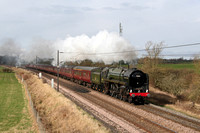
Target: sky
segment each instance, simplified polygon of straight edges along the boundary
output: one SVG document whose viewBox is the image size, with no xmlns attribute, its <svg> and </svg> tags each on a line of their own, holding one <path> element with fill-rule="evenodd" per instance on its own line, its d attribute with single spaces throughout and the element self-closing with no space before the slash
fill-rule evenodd
<svg viewBox="0 0 200 133">
<path fill-rule="evenodd" d="M 82 35 L 86 35 L 91 38 L 102 31 L 106 31 L 110 33 L 119 32 L 119 23 L 122 24 L 123 31 L 122 36 L 127 41 L 137 50 L 145 48 L 145 44 L 149 41 L 158 42 L 164 41 L 165 46 L 181 45 L 183 44 L 200 43 L 200 0 L 98 0 L 32 0 L 0 0 L 0 45 L 5 39 L 10 38 L 14 39 L 23 49 L 29 49 L 34 40 L 40 38 L 51 41 L 61 40 L 65 40 L 67 36 L 76 37 Z M 197 46 L 185 47 L 164 50 L 162 54 L 174 54 L 178 53 L 183 54 L 191 54 L 200 53 L 200 45 Z"/>
</svg>

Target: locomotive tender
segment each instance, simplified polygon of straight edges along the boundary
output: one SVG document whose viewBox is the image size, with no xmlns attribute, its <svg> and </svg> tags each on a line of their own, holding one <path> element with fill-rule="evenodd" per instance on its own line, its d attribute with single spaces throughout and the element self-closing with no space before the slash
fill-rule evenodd
<svg viewBox="0 0 200 133">
<path fill-rule="evenodd" d="M 107 67 L 103 68 L 97 67 L 73 66 L 62 66 L 59 70 L 59 76 L 65 78 L 74 82 L 91 88 L 112 96 L 128 102 L 130 103 L 134 102 L 144 103 L 146 99 L 146 98 L 150 97 L 149 90 L 149 78 L 147 74 L 142 72 L 142 71 L 135 68 L 131 69 L 119 68 L 111 68 Z M 53 74 L 57 74 L 57 67 L 48 65 L 28 65 L 25 67 L 40 70 L 45 72 Z"/>
</svg>

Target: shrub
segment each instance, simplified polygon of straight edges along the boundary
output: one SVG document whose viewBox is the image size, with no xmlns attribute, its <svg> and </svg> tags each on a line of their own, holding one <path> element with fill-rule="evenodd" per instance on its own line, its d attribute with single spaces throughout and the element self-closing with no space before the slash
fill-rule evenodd
<svg viewBox="0 0 200 133">
<path fill-rule="evenodd" d="M 161 87 L 161 90 L 168 92 L 177 96 L 181 95 L 182 92 L 186 87 L 184 83 L 185 82 L 184 79 L 179 77 L 179 78 L 174 74 L 168 74 L 170 75 L 166 75 L 163 79 L 161 79 L 159 86 L 160 89 Z"/>
<path fill-rule="evenodd" d="M 162 68 L 164 69 L 156 68 L 158 69 L 151 69 L 153 70 L 149 71 L 150 79 L 150 83 L 155 87 L 159 88 L 160 90 L 168 92 L 177 96 L 178 96 L 182 95 L 183 91 L 190 87 L 189 86 L 191 82 L 191 76 L 193 73 L 193 71 L 186 70 L 182 70 L 166 69 Z"/>
<path fill-rule="evenodd" d="M 13 71 L 13 70 L 8 68 L 4 68 L 3 71 L 4 72 L 8 73 L 12 73 Z"/>
<path fill-rule="evenodd" d="M 200 76 L 198 75 L 197 75 L 193 76 L 192 80 L 193 79 L 189 89 L 190 91 L 189 98 L 188 96 L 189 100 L 190 100 L 195 103 L 197 102 L 200 103 Z"/>
</svg>

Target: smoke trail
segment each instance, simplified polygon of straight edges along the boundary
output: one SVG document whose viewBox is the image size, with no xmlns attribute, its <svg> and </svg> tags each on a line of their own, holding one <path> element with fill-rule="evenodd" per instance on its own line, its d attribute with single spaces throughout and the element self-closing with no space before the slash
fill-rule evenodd
<svg viewBox="0 0 200 133">
<path fill-rule="evenodd" d="M 24 59 L 25 60 L 29 62 L 34 62 L 35 64 L 36 59 L 36 55 L 39 61 L 40 58 L 41 59 L 47 58 L 46 59 L 55 57 L 56 55 L 56 50 L 54 46 L 53 42 L 49 41 L 50 40 L 40 39 L 37 39 L 33 40 L 33 41 L 29 50 L 25 51 L 24 56 L 25 54 Z"/>
<path fill-rule="evenodd" d="M 19 56 L 20 55 L 22 51 L 20 47 L 20 46 L 17 45 L 17 44 L 13 39 L 9 38 L 10 39 L 5 39 L 3 43 L 2 44 L 1 46 L 0 44 L 0 55 L 5 56 L 3 55 L 12 56 Z"/>
<path fill-rule="evenodd" d="M 67 52 L 64 54 L 60 54 L 60 59 L 64 61 L 72 61 L 79 60 L 90 59 L 95 62 L 103 60 L 106 64 L 122 60 L 129 62 L 130 62 L 136 59 L 136 53 L 134 52 L 129 53 L 129 52 L 124 53 L 122 52 L 124 51 L 129 51 L 134 49 L 132 45 L 122 37 L 121 37 L 116 33 L 110 33 L 106 31 L 101 31 L 96 35 L 91 37 L 91 38 L 86 35 L 82 35 L 74 37 L 68 36 L 66 39 L 62 40 L 58 40 L 55 42 L 55 46 L 61 51 Z M 116 52 L 121 52 L 123 53 L 119 53 L 114 53 Z M 111 53 L 109 54 L 102 54 L 104 53 Z M 91 53 L 97 53 L 95 54 L 89 54 Z M 71 52 L 75 52 L 76 53 L 71 53 Z"/>
<path fill-rule="evenodd" d="M 11 65 L 13 66 L 17 64 L 21 64 L 20 63 L 19 57 L 22 55 L 22 51 L 21 49 L 13 39 L 9 38 L 7 40 L 6 38 L 0 46 L 0 64 Z"/>
</svg>

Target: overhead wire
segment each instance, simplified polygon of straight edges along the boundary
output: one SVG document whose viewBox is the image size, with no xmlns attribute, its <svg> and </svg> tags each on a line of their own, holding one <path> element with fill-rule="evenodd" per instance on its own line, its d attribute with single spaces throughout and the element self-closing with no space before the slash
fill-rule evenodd
<svg viewBox="0 0 200 133">
<path fill-rule="evenodd" d="M 124 51 L 114 52 L 110 52 L 96 53 L 88 53 L 74 52 L 59 52 L 62 53 L 75 53 L 81 55 L 108 55 L 112 54 L 110 55 L 115 54 L 122 54 L 132 52 L 137 52 L 146 51 L 146 49 L 139 49 L 141 50 L 136 50 Z M 161 49 L 175 48 L 180 47 L 184 47 L 191 46 L 200 45 L 200 43 L 193 43 L 191 44 L 178 45 L 168 46 L 162 47 Z M 149 49 L 152 50 L 154 49 Z"/>
<path fill-rule="evenodd" d="M 162 54 L 159 56 L 193 56 L 200 55 L 200 54 L 195 54 L 197 53 L 193 54 Z M 143 56 L 148 56 L 146 54 Z"/>
</svg>

